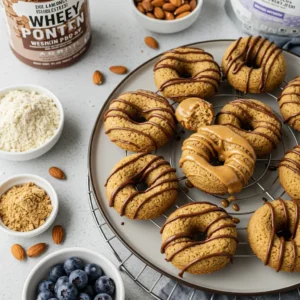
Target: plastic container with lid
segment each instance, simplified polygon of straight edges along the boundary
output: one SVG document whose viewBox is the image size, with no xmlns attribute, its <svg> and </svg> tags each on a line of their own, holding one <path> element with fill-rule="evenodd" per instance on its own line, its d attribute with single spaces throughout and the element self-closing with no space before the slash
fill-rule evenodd
<svg viewBox="0 0 300 300">
<path fill-rule="evenodd" d="M 31 66 L 44 69 L 51 69 L 65 67 L 75 62 L 85 53 L 89 46 L 91 41 L 91 33 L 90 16 L 88 0 L 2 0 L 5 11 L 11 49 L 18 58 L 25 63 Z"/>
</svg>

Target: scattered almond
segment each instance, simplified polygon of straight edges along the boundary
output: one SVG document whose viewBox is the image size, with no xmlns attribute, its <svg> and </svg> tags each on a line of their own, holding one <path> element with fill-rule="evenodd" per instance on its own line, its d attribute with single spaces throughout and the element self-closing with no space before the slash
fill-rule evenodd
<svg viewBox="0 0 300 300">
<path fill-rule="evenodd" d="M 46 243 L 39 243 L 37 244 L 36 244 L 30 247 L 27 251 L 28 258 L 29 257 L 36 257 L 40 255 L 45 251 L 46 247 Z"/>
<path fill-rule="evenodd" d="M 102 73 L 98 70 L 96 70 L 93 75 L 93 80 L 94 84 L 99 85 L 101 85 L 103 81 L 103 77 Z"/>
<path fill-rule="evenodd" d="M 22 246 L 18 244 L 15 244 L 11 246 L 11 252 L 14 257 L 18 260 L 21 261 L 25 259 L 25 252 Z"/>
<path fill-rule="evenodd" d="M 176 9 L 176 11 L 174 13 L 175 17 L 176 15 L 180 15 L 180 14 L 191 10 L 191 6 L 189 4 L 185 4 Z"/>
<path fill-rule="evenodd" d="M 147 46 L 153 49 L 157 49 L 159 47 L 158 43 L 156 39 L 150 36 L 146 36 L 148 37 L 145 37 L 144 41 Z"/>
<path fill-rule="evenodd" d="M 189 11 L 182 13 L 177 16 L 176 15 L 176 19 L 180 19 L 190 14 L 190 11 Z"/>
<path fill-rule="evenodd" d="M 128 73 L 127 72 L 127 68 L 123 66 L 112 66 L 108 69 L 110 69 L 110 71 L 116 74 L 120 74 L 120 75 Z"/>
<path fill-rule="evenodd" d="M 65 179 L 65 175 L 63 171 L 60 169 L 56 167 L 51 167 L 49 170 L 49 174 L 53 177 L 57 179 L 61 179 L 59 180 Z"/>
<path fill-rule="evenodd" d="M 63 242 L 64 234 L 64 230 L 62 226 L 61 225 L 57 225 L 53 227 L 52 234 L 52 238 L 54 243 L 57 244 L 61 244 L 62 240 Z"/>
</svg>

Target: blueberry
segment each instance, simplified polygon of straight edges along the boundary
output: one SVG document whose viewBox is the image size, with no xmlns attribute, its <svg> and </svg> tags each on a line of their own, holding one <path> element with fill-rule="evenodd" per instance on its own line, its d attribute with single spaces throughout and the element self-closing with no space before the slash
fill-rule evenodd
<svg viewBox="0 0 300 300">
<path fill-rule="evenodd" d="M 82 289 L 86 287 L 88 282 L 88 277 L 86 273 L 82 270 L 76 270 L 72 272 L 69 277 L 69 282 L 74 284 L 78 289 Z"/>
<path fill-rule="evenodd" d="M 63 284 L 59 286 L 57 294 L 58 299 L 61 300 L 76 300 L 78 293 L 78 291 L 76 287 L 71 283 L 63 283 Z"/>
<path fill-rule="evenodd" d="M 59 286 L 63 284 L 63 283 L 67 283 L 69 282 L 69 278 L 67 276 L 63 276 L 59 278 L 56 283 L 54 289 L 55 294 L 57 295 Z"/>
<path fill-rule="evenodd" d="M 78 300 L 91 300 L 90 296 L 88 294 L 84 293 L 80 293 L 77 299 Z"/>
<path fill-rule="evenodd" d="M 54 282 L 55 282 L 61 277 L 65 275 L 66 275 L 63 265 L 64 264 L 58 264 L 50 268 L 49 276 L 49 280 L 53 281 Z"/>
<path fill-rule="evenodd" d="M 90 296 L 91 297 L 95 296 L 94 295 L 94 291 L 92 286 L 91 285 L 87 285 L 86 288 L 83 289 L 82 292 Z"/>
<path fill-rule="evenodd" d="M 101 275 L 102 277 L 103 272 L 99 265 L 95 264 L 87 264 L 84 269 L 84 270 L 88 276 L 90 282 L 94 281 L 100 277 Z"/>
<path fill-rule="evenodd" d="M 43 280 L 39 283 L 38 288 L 38 293 L 39 293 L 43 291 L 47 290 L 51 292 L 55 291 L 54 290 L 54 282 L 53 282 L 49 280 Z"/>
<path fill-rule="evenodd" d="M 111 296 L 107 294 L 103 293 L 101 294 L 99 294 L 95 296 L 94 300 L 112 300 Z"/>
<path fill-rule="evenodd" d="M 98 278 L 96 282 L 95 283 L 95 289 L 96 293 L 105 293 L 111 295 L 113 294 L 115 289 L 115 285 L 113 280 L 107 276 L 103 276 L 99 278 Z"/>
<path fill-rule="evenodd" d="M 37 297 L 37 300 L 48 300 L 54 297 L 53 293 L 48 290 L 43 290 L 45 291 L 40 292 Z"/>
<path fill-rule="evenodd" d="M 83 262 L 78 258 L 76 257 L 72 257 L 68 259 L 64 262 L 64 268 L 67 275 L 71 275 L 70 274 L 72 271 L 80 269 L 81 271 L 83 268 Z"/>
</svg>

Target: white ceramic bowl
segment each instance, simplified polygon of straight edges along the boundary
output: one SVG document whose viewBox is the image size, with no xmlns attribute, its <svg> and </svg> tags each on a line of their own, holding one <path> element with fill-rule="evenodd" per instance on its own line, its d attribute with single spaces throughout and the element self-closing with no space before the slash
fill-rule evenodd
<svg viewBox="0 0 300 300">
<path fill-rule="evenodd" d="M 128 0 L 132 8 L 133 13 L 135 17 L 142 27 L 150 31 L 158 33 L 167 34 L 179 32 L 191 26 L 196 20 L 199 16 L 203 2 L 203 0 L 197 0 L 197 5 L 193 12 L 186 16 L 180 19 L 170 20 L 163 20 L 155 19 L 148 17 L 139 11 L 136 6 L 134 0 Z"/>
<path fill-rule="evenodd" d="M 54 265 L 59 263 L 63 263 L 67 258 L 74 256 L 82 259 L 84 263 L 96 263 L 101 267 L 105 274 L 114 280 L 116 286 L 116 290 L 114 300 L 125 300 L 125 290 L 123 281 L 119 271 L 113 263 L 108 259 L 104 256 L 95 251 L 83 248 L 67 248 L 48 255 L 48 256 L 41 260 L 31 271 L 26 280 L 24 284 L 22 295 L 22 300 L 31 300 L 36 299 L 37 294 L 37 289 L 38 283 L 43 279 L 47 279 L 50 267 Z"/>
<path fill-rule="evenodd" d="M 51 184 L 47 181 L 41 177 L 34 175 L 25 174 L 21 175 L 14 176 L 8 179 L 0 184 L 0 197 L 11 188 L 16 185 L 19 185 L 31 182 L 35 183 L 38 186 L 46 191 L 50 198 L 52 203 L 53 209 L 50 215 L 46 220 L 44 224 L 38 228 L 31 231 L 25 232 L 20 232 L 12 230 L 7 227 L 3 223 L 0 218 L 0 230 L 1 230 L 10 235 L 18 237 L 29 238 L 34 237 L 39 235 L 45 231 L 51 226 L 55 219 L 57 215 L 59 207 L 59 203 L 58 198 L 56 192 Z"/>
<path fill-rule="evenodd" d="M 10 86 L 6 88 L 0 89 L 0 97 L 2 97 L 9 92 L 13 90 L 17 90 L 34 91 L 38 92 L 39 94 L 43 94 L 47 96 L 53 100 L 59 110 L 60 114 L 60 121 L 59 126 L 54 136 L 41 146 L 37 148 L 22 152 L 16 152 L 0 151 L 0 159 L 3 159 L 13 161 L 24 161 L 33 159 L 43 155 L 47 152 L 56 144 L 60 137 L 62 133 L 64 122 L 64 113 L 62 105 L 56 96 L 51 92 L 45 88 L 40 86 L 32 85 L 16 85 L 14 86 Z"/>
</svg>

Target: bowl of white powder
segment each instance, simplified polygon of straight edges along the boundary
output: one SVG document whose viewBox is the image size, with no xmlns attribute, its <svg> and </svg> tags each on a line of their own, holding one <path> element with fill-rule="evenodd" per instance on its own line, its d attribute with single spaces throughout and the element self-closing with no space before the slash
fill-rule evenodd
<svg viewBox="0 0 300 300">
<path fill-rule="evenodd" d="M 64 119 L 63 107 L 57 97 L 51 92 L 43 87 L 32 85 L 22 85 L 20 86 L 13 86 L 0 90 L 0 159 L 16 161 L 22 161 L 34 159 L 46 153 L 56 144 L 60 137 L 63 129 Z"/>
</svg>

